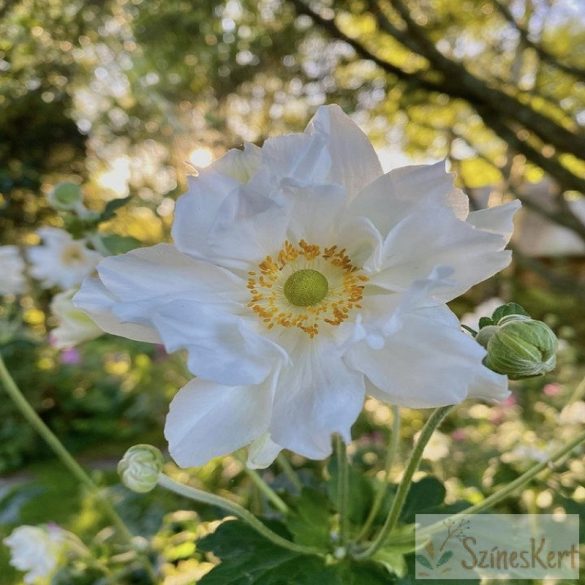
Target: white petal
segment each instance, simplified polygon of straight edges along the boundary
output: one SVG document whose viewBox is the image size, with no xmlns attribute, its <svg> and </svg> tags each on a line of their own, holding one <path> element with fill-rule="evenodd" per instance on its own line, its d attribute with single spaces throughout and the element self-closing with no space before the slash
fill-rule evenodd
<svg viewBox="0 0 585 585">
<path fill-rule="evenodd" d="M 486 352 L 478 343 L 460 329 L 458 320 L 445 306 L 415 310 L 395 316 L 400 325 L 386 339 L 382 349 L 374 349 L 363 341 L 348 351 L 345 359 L 351 367 L 364 373 L 378 390 L 376 396 L 396 405 L 414 408 L 427 408 L 455 404 L 463 400 L 483 376 L 485 369 L 481 362 Z M 490 398 L 499 399 L 502 395 L 500 390 L 484 384 L 483 389 Z"/>
<path fill-rule="evenodd" d="M 241 317 L 221 310 L 221 306 L 190 301 L 175 300 L 157 308 L 152 320 L 167 350 L 173 352 L 183 348 L 188 350 L 188 365 L 192 373 L 204 379 L 227 385 L 258 384 L 265 380 L 271 371 L 278 367 L 279 362 L 286 360 L 287 356 L 275 343 L 253 331 Z"/>
<path fill-rule="evenodd" d="M 339 230 L 339 224 L 346 199 L 344 190 L 338 185 L 314 185 L 307 187 L 290 184 L 283 185 L 283 194 L 290 206 L 287 236 L 292 241 L 299 241 L 304 239 L 310 243 L 326 246 L 330 246 Z"/>
<path fill-rule="evenodd" d="M 469 391 L 469 397 L 473 397 L 478 398 L 492 402 L 505 400 L 510 394 L 508 387 L 508 380 L 507 376 L 496 373 L 484 366 L 478 370 L 476 378 L 471 383 Z"/>
<path fill-rule="evenodd" d="M 189 190 L 177 200 L 172 231 L 172 237 L 178 249 L 183 252 L 198 257 L 205 257 L 205 252 L 207 248 L 207 238 L 209 231 L 215 220 L 219 209 L 226 197 L 240 186 L 239 181 L 224 173 L 222 169 L 216 169 L 213 165 L 208 169 L 204 169 L 197 177 L 189 177 Z M 231 154 L 231 158 L 237 158 L 236 154 Z"/>
<path fill-rule="evenodd" d="M 514 227 L 513 219 L 516 211 L 520 209 L 521 205 L 520 201 L 516 200 L 506 204 L 476 211 L 471 212 L 467 218 L 467 222 L 482 230 L 498 234 L 504 237 L 506 242 L 510 240 Z"/>
<path fill-rule="evenodd" d="M 321 106 L 307 128 L 306 132 L 319 135 L 325 139 L 331 158 L 330 182 L 340 184 L 345 187 L 349 197 L 353 197 L 363 188 L 382 174 L 382 169 L 378 158 L 372 145 L 367 137 L 357 125 L 337 105 Z"/>
<path fill-rule="evenodd" d="M 205 262 L 199 261 L 179 252 L 173 245 L 160 244 L 155 246 L 134 250 L 126 254 L 106 258 L 98 265 L 98 272 L 102 281 L 110 292 L 124 302 L 152 301 L 154 305 L 174 298 L 193 298 L 200 302 L 231 302 L 247 300 L 248 296 L 244 282 L 229 271 Z"/>
<path fill-rule="evenodd" d="M 331 452 L 331 434 L 340 433 L 347 442 L 351 440 L 350 430 L 363 406 L 365 389 L 363 376 L 355 371 L 351 371 L 346 367 L 332 344 L 312 343 L 303 338 L 293 351 L 289 350 L 293 358 L 293 364 L 282 369 L 276 386 L 278 390 L 275 396 L 273 418 L 270 429 L 272 439 L 283 447 L 310 458 L 319 459 L 327 457 Z"/>
<path fill-rule="evenodd" d="M 195 379 L 182 388 L 172 401 L 165 425 L 165 436 L 168 441 L 171 456 L 182 468 L 203 465 L 212 458 L 230 453 L 251 443 L 266 431 L 270 420 L 271 391 L 268 385 L 248 386 L 224 386 Z"/>
<path fill-rule="evenodd" d="M 267 139 L 262 148 L 262 158 L 265 166 L 276 179 L 294 178 L 303 184 L 322 183 L 329 177 L 331 168 L 331 157 L 325 137 L 319 134 L 311 134 L 290 134 Z"/>
<path fill-rule="evenodd" d="M 454 176 L 446 173 L 444 161 L 430 165 L 409 166 L 396 169 L 382 176 L 362 190 L 352 203 L 349 210 L 351 214 L 368 217 L 384 236 L 396 225 L 416 209 L 429 204 L 441 204 L 451 209 L 456 218 L 463 219 L 467 217 L 469 205 L 467 196 L 453 185 Z"/>
<path fill-rule="evenodd" d="M 112 311 L 117 302 L 116 298 L 107 290 L 99 279 L 94 277 L 87 277 L 83 283 L 79 291 L 73 298 L 73 304 L 88 314 L 99 327 L 105 332 L 135 340 L 156 343 L 160 343 L 160 338 L 158 334 L 152 327 L 134 323 L 125 323 L 115 316 Z"/>
<path fill-rule="evenodd" d="M 250 445 L 246 464 L 249 469 L 264 469 L 270 466 L 274 461 L 281 451 L 282 447 L 273 441 L 269 433 L 265 433 Z"/>
<path fill-rule="evenodd" d="M 449 267 L 453 270 L 452 285 L 449 290 L 445 290 L 435 298 L 446 302 L 464 293 L 472 286 L 488 278 L 508 265 L 511 259 L 511 253 L 504 250 L 506 239 L 498 234 L 477 229 L 470 224 L 456 219 L 449 209 L 431 205 L 427 205 L 404 219 L 392 229 L 385 241 L 382 262 L 382 270 L 377 274 L 370 274 L 370 283 L 391 290 L 406 290 L 415 280 L 424 278 L 431 273 L 434 268 L 441 266 Z"/>
<path fill-rule="evenodd" d="M 257 191 L 255 185 L 249 185 L 235 191 L 225 199 L 220 208 L 216 219 L 207 234 L 206 259 L 224 266 L 248 271 L 251 264 L 254 265 L 279 248 L 285 238 L 288 215 L 288 207 L 285 201 L 269 197 Z"/>
<path fill-rule="evenodd" d="M 241 184 L 247 183 L 254 175 L 257 171 L 261 163 L 261 149 L 252 143 L 245 143 L 243 150 L 237 149 L 231 149 L 222 157 L 213 163 L 209 169 L 213 172 L 218 172 L 233 179 Z"/>
</svg>

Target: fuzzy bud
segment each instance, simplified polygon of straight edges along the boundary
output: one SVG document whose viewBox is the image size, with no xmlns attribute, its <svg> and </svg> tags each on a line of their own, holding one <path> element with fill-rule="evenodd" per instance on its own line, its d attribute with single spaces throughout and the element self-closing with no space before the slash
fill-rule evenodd
<svg viewBox="0 0 585 585">
<path fill-rule="evenodd" d="M 131 490 L 138 493 L 146 493 L 153 490 L 156 486 L 163 468 L 164 460 L 163 456 L 159 449 L 150 445 L 140 444 L 129 448 L 118 465 L 118 472 L 123 484 Z"/>
<path fill-rule="evenodd" d="M 476 336 L 476 340 L 486 348 L 488 353 L 484 361 L 487 367 L 498 373 L 507 375 L 512 380 L 527 378 L 545 374 L 553 370 L 556 365 L 556 354 L 558 342 L 554 332 L 543 322 L 535 320 L 524 314 L 510 314 L 499 318 L 495 324 L 483 327 Z"/>
</svg>

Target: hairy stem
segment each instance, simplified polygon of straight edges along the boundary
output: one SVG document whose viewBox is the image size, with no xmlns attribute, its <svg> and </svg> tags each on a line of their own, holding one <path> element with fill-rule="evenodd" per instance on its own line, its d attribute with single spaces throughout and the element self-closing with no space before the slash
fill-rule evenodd
<svg viewBox="0 0 585 585">
<path fill-rule="evenodd" d="M 392 405 L 393 419 L 393 425 L 390 435 L 390 441 L 386 455 L 384 467 L 384 477 L 383 484 L 378 490 L 368 516 L 360 532 L 355 540 L 359 541 L 368 535 L 373 523 L 379 512 L 385 497 L 388 485 L 391 470 L 397 455 L 400 438 L 400 428 L 401 424 L 399 407 Z"/>
<path fill-rule="evenodd" d="M 238 504 L 224 498 L 177 482 L 165 474 L 161 474 L 158 481 L 158 485 L 172 492 L 197 502 L 215 506 L 239 518 L 246 523 L 264 537 L 276 545 L 294 552 L 305 554 L 322 555 L 322 551 L 314 548 L 297 544 L 282 537 L 270 529 L 258 519 L 250 512 Z"/>
<path fill-rule="evenodd" d="M 301 492 L 303 485 L 300 479 L 291 464 L 283 453 L 280 453 L 277 458 L 277 462 L 278 464 L 293 486 Z"/>
<path fill-rule="evenodd" d="M 134 549 L 133 536 L 124 522 L 110 502 L 88 474 L 72 456 L 58 438 L 44 422 L 29 403 L 9 372 L 0 353 L 0 378 L 7 393 L 26 420 L 42 438 L 71 473 L 96 499 L 115 527 L 121 537 L 130 547 Z M 142 556 L 143 564 L 155 583 L 156 581 L 155 570 L 146 557 Z"/>
<path fill-rule="evenodd" d="M 335 440 L 335 447 L 338 470 L 338 509 L 340 517 L 340 535 L 341 543 L 345 545 L 348 539 L 349 525 L 349 520 L 348 516 L 349 510 L 349 472 L 346 446 L 341 436 L 336 435 Z"/>
<path fill-rule="evenodd" d="M 515 492 L 526 485 L 533 479 L 543 471 L 549 469 L 551 465 L 562 459 L 576 448 L 585 442 L 585 431 L 573 440 L 557 450 L 553 453 L 544 461 L 536 464 L 505 487 L 488 497 L 483 501 L 466 509 L 451 517 L 450 520 L 456 520 L 466 515 L 477 514 L 489 509 Z M 417 532 L 417 538 L 423 538 L 431 535 L 438 530 L 442 530 L 443 521 L 429 526 Z"/>
<path fill-rule="evenodd" d="M 434 432 L 453 408 L 452 406 L 446 406 L 435 409 L 425 424 L 408 462 L 402 479 L 400 483 L 392 504 L 390 511 L 382 528 L 376 537 L 366 549 L 354 555 L 358 559 L 365 559 L 370 557 L 377 552 L 391 532 L 393 531 L 397 524 L 404 504 L 412 483 L 412 479 L 420 464 L 424 449 Z"/>
<path fill-rule="evenodd" d="M 278 495 L 263 479 L 255 470 L 251 469 L 244 465 L 244 471 L 260 491 L 274 506 L 278 510 L 283 514 L 286 514 L 290 511 L 286 504 Z"/>
</svg>

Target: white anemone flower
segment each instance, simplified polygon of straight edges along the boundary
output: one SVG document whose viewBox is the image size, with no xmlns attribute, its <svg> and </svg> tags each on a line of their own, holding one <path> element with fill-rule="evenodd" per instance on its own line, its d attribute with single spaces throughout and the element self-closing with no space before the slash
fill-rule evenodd
<svg viewBox="0 0 585 585">
<path fill-rule="evenodd" d="M 46 583 L 56 571 L 65 546 L 66 532 L 56 526 L 37 526 L 23 525 L 18 527 L 2 542 L 9 547 L 11 555 L 10 564 L 15 568 L 26 573 L 23 580 L 27 584 Z"/>
<path fill-rule="evenodd" d="M 97 338 L 104 333 L 86 313 L 73 305 L 72 299 L 79 289 L 72 289 L 62 292 L 54 296 L 51 303 L 51 309 L 53 316 L 58 320 L 58 326 L 51 331 L 51 340 L 53 345 L 60 349 L 71 348 L 83 342 Z"/>
<path fill-rule="evenodd" d="M 25 267 L 24 261 L 17 246 L 0 246 L 0 295 L 6 295 L 19 294 L 24 292 L 26 288 Z"/>
<path fill-rule="evenodd" d="M 402 168 L 384 174 L 371 144 L 358 127 L 336 106 L 321 107 L 305 132 L 268 139 L 261 148 L 251 145 L 232 151 L 191 179 L 189 190 L 177 203 L 172 245 L 162 244 L 102 260 L 97 270 L 99 277 L 86 280 L 73 302 L 88 312 L 105 331 L 135 339 L 165 344 L 167 351 L 187 350 L 189 370 L 197 376 L 174 397 L 164 429 L 173 458 L 181 466 L 194 466 L 249 445 L 251 466 L 268 466 L 282 447 L 316 460 L 331 454 L 331 434 L 338 433 L 350 441 L 350 430 L 361 409 L 366 393 L 396 405 L 425 408 L 457 403 L 469 396 L 495 400 L 507 397 L 507 379 L 482 366 L 485 350 L 461 329 L 458 320 L 444 304 L 508 265 L 511 252 L 505 251 L 518 202 L 469 213 L 467 196 L 453 186 L 453 177 L 445 172 L 444 163 Z"/>
<path fill-rule="evenodd" d="M 85 240 L 74 240 L 68 232 L 57 228 L 46 227 L 38 230 L 38 234 L 44 240 L 42 245 L 31 247 L 28 251 L 28 258 L 31 264 L 31 275 L 41 281 L 42 285 L 48 288 L 58 286 L 64 289 L 68 289 L 79 285 L 85 277 L 93 272 L 102 255 L 87 247 Z"/>
</svg>

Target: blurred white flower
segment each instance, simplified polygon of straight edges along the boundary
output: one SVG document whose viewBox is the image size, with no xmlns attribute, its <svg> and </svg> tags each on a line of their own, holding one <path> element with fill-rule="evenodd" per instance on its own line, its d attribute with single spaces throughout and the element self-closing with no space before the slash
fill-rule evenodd
<svg viewBox="0 0 585 585">
<path fill-rule="evenodd" d="M 491 317 L 494 311 L 499 307 L 505 304 L 506 302 L 497 297 L 493 297 L 481 303 L 471 312 L 464 314 L 461 319 L 461 323 L 477 331 L 479 330 L 479 320 L 483 317 Z"/>
<path fill-rule="evenodd" d="M 449 455 L 451 446 L 451 439 L 446 435 L 439 431 L 435 431 L 426 446 L 423 452 L 423 458 L 433 462 L 439 461 Z M 415 434 L 414 439 L 415 443 L 419 440 L 420 432 Z"/>
<path fill-rule="evenodd" d="M 65 548 L 66 532 L 56 526 L 34 526 L 25 525 L 17 527 L 3 542 L 10 548 L 10 564 L 17 569 L 27 573 L 24 577 L 24 583 L 28 584 L 43 583 L 48 581 L 56 570 Z"/>
<path fill-rule="evenodd" d="M 559 421 L 562 425 L 581 424 L 585 423 L 585 402 L 578 400 L 564 407 L 559 416 Z"/>
<path fill-rule="evenodd" d="M 506 462 L 506 463 L 514 461 L 525 461 L 527 460 L 539 462 L 543 462 L 548 459 L 549 455 L 543 450 L 531 445 L 521 445 L 513 449 L 510 453 L 502 455 L 502 461 Z"/>
<path fill-rule="evenodd" d="M 85 277 L 92 273 L 102 256 L 97 252 L 88 248 L 84 240 L 74 240 L 68 232 L 57 228 L 39 228 L 38 233 L 44 241 L 42 245 L 31 247 L 28 251 L 28 257 L 31 264 L 31 275 L 40 280 L 44 287 L 58 286 L 64 289 L 68 289 L 80 284 Z"/>
<path fill-rule="evenodd" d="M 98 337 L 104 333 L 87 314 L 74 306 L 72 300 L 73 296 L 77 293 L 78 289 L 70 289 L 54 296 L 51 305 L 51 311 L 58 321 L 58 326 L 51 331 L 51 341 L 54 346 L 60 349 L 69 348 L 84 342 Z"/>
<path fill-rule="evenodd" d="M 0 294 L 20 294 L 26 289 L 25 264 L 21 256 L 17 246 L 0 246 Z"/>
<path fill-rule="evenodd" d="M 467 196 L 455 188 L 442 163 L 401 168 L 384 175 L 373 148 L 361 130 L 336 106 L 322 107 L 304 133 L 268 139 L 261 149 L 252 145 L 232 151 L 190 179 L 189 192 L 178 200 L 173 230 L 174 245 L 158 245 L 103 260 L 98 267 L 99 278 L 86 279 L 75 300 L 104 330 L 131 338 L 164 344 L 168 351 L 187 349 L 189 369 L 197 376 L 180 391 L 172 402 L 165 429 L 172 456 L 181 466 L 193 466 L 251 444 L 253 466 L 269 464 L 281 447 L 315 459 L 330 455 L 332 432 L 350 440 L 350 428 L 361 410 L 366 392 L 390 403 L 412 407 L 431 407 L 456 403 L 468 396 L 499 399 L 507 397 L 507 379 L 482 366 L 485 351 L 465 333 L 445 303 L 508 265 L 511 253 L 503 250 L 513 230 L 512 217 L 519 203 L 469 213 Z"/>
</svg>

